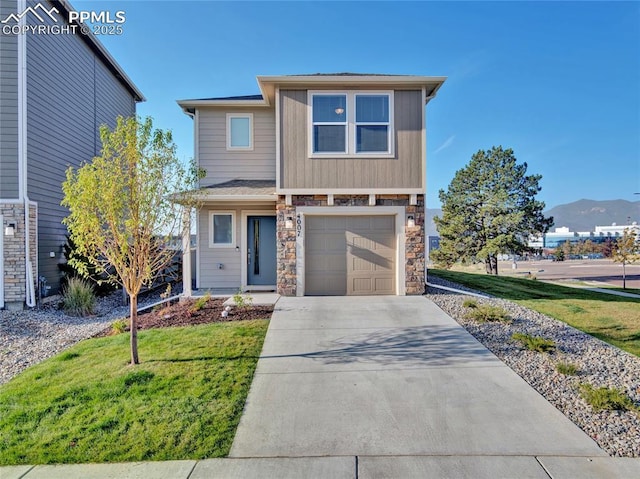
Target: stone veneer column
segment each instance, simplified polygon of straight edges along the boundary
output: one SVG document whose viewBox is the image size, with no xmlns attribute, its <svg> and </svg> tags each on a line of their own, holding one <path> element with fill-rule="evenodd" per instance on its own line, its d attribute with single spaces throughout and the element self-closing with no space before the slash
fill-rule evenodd
<svg viewBox="0 0 640 479">
<path fill-rule="evenodd" d="M 296 220 L 295 207 L 285 204 L 285 196 L 279 196 L 276 205 L 277 217 L 276 215 L 277 247 L 277 293 L 286 296 L 296 296 L 296 231 L 295 224 Z M 293 223 L 293 227 L 288 229 L 286 227 L 287 218 L 290 218 Z"/>
<path fill-rule="evenodd" d="M 406 206 L 406 214 L 414 214 L 415 220 L 415 226 L 411 228 L 405 225 L 405 259 L 406 263 L 405 268 L 406 295 L 420 295 L 424 293 L 425 289 L 425 220 L 424 195 L 418 195 L 417 206 Z"/>
<path fill-rule="evenodd" d="M 25 218 L 24 203 L 0 203 L 0 209 L 4 222 L 1 232 L 3 239 L 4 299 L 7 309 L 22 309 L 26 298 L 25 240 Z M 29 223 L 30 233 L 29 237 L 30 249 L 30 259 L 32 264 L 35 287 L 37 264 L 37 209 L 36 205 L 30 205 L 30 219 Z M 16 233 L 12 236 L 4 236 L 4 226 L 8 223 L 16 223 Z"/>
</svg>

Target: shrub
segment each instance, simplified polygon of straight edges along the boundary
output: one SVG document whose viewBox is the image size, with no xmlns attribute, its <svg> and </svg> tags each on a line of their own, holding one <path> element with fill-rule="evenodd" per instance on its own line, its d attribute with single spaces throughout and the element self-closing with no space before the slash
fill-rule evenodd
<svg viewBox="0 0 640 479">
<path fill-rule="evenodd" d="M 69 263 L 72 258 L 86 265 L 89 283 L 93 286 L 95 294 L 99 296 L 106 296 L 117 289 L 117 285 L 108 281 L 106 275 L 97 272 L 96 267 L 90 262 L 88 258 L 77 252 L 77 247 L 74 241 L 67 235 L 67 240 L 63 248 L 66 262 L 58 264 L 58 268 L 63 274 L 60 284 L 63 291 L 72 278 L 82 278 L 83 276 L 78 272 L 76 268 Z"/>
<path fill-rule="evenodd" d="M 211 298 L 211 295 L 208 291 L 205 295 L 197 299 L 191 308 L 191 311 L 194 312 L 199 311 L 204 308 L 207 303 Z"/>
<path fill-rule="evenodd" d="M 477 308 L 478 306 L 478 304 L 476 300 L 472 299 L 465 299 L 463 303 L 463 307 L 470 308 Z"/>
<path fill-rule="evenodd" d="M 634 405 L 633 401 L 623 392 L 617 389 L 604 387 L 596 388 L 589 384 L 580 384 L 580 392 L 582 397 L 595 411 L 606 410 L 638 410 L 638 407 Z"/>
<path fill-rule="evenodd" d="M 114 335 L 123 333 L 127 331 L 129 324 L 129 323 L 125 318 L 121 318 L 116 320 L 111 324 L 111 331 Z"/>
<path fill-rule="evenodd" d="M 579 370 L 577 365 L 572 363 L 566 362 L 558 362 L 556 365 L 556 369 L 558 373 L 565 375 L 568 375 L 573 376 L 578 374 Z"/>
<path fill-rule="evenodd" d="M 85 316 L 93 314 L 95 310 L 96 298 L 92 287 L 90 283 L 83 279 L 75 277 L 76 278 L 70 278 L 63 292 L 63 309 L 69 314 L 76 316 Z"/>
<path fill-rule="evenodd" d="M 510 322 L 512 319 L 505 310 L 499 307 L 488 305 L 476 305 L 475 307 L 471 307 L 465 316 L 468 318 L 480 322 L 493 322 L 497 321 L 504 322 Z"/>
<path fill-rule="evenodd" d="M 519 341 L 523 346 L 529 350 L 538 352 L 542 353 L 550 351 L 555 348 L 555 341 L 547 339 L 537 336 L 531 336 L 526 334 L 520 333 L 514 333 L 511 338 L 514 340 Z"/>
<path fill-rule="evenodd" d="M 249 295 L 243 295 L 241 290 L 240 290 L 234 295 L 233 296 L 233 300 L 237 308 L 246 308 L 252 305 L 253 298 Z"/>
</svg>

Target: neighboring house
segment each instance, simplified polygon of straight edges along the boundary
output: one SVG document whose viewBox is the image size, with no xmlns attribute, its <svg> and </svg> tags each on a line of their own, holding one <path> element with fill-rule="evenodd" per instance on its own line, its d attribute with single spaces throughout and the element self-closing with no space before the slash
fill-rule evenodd
<svg viewBox="0 0 640 479">
<path fill-rule="evenodd" d="M 425 107 L 446 79 L 442 77 L 346 74 L 321 74 L 290 76 L 258 76 L 261 95 L 177 101 L 185 113 L 194 119 L 196 160 L 207 171 L 198 196 L 202 202 L 197 215 L 196 288 L 222 291 L 251 290 L 274 290 L 283 295 L 320 295 L 423 294 L 425 283 L 425 229 L 426 136 Z M 191 273 L 184 267 L 185 279 Z"/>
<path fill-rule="evenodd" d="M 68 13 L 73 9 L 67 1 L 45 1 L 3 0 L 0 4 L 0 20 L 4 29 L 0 41 L 0 222 L 2 226 L 0 237 L 0 307 L 20 308 L 34 305 L 39 277 L 44 277 L 54 293 L 58 290 L 60 278 L 58 264 L 64 260 L 63 251 L 67 231 L 61 221 L 68 213 L 60 204 L 63 196 L 61 187 L 68 165 L 77 166 L 100 153 L 99 126 L 106 123 L 113 128 L 117 115 L 130 116 L 136 113 L 136 102 L 144 100 L 143 96 L 97 39 L 90 34 L 82 34 L 78 25 L 74 34 L 69 28 Z M 16 33 L 19 24 L 31 26 L 55 26 L 55 30 L 44 33 L 36 29 L 28 33 Z"/>
</svg>

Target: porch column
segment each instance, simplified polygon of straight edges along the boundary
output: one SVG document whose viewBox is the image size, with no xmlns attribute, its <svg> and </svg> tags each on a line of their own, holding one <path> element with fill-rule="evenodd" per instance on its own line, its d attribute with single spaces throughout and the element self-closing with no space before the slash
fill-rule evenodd
<svg viewBox="0 0 640 479">
<path fill-rule="evenodd" d="M 182 247 L 182 272 L 183 292 L 183 296 L 187 297 L 191 297 L 192 293 L 191 270 L 191 247 L 190 243 L 191 231 L 191 208 L 185 208 L 183 215 Z"/>
</svg>

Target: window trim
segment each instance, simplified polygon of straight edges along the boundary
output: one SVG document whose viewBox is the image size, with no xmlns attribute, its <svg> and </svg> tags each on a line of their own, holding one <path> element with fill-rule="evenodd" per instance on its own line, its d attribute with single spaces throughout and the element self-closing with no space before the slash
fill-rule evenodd
<svg viewBox="0 0 640 479">
<path fill-rule="evenodd" d="M 309 158 L 395 158 L 395 133 L 394 90 L 308 90 L 307 94 L 308 126 L 307 124 L 308 154 Z M 314 152 L 313 97 L 316 95 L 345 95 L 347 98 L 346 107 L 347 119 L 346 117 L 347 127 L 345 144 L 346 148 L 345 153 L 326 152 Z M 381 125 L 388 125 L 388 150 L 385 152 L 356 152 L 357 146 L 356 95 L 386 95 L 389 99 L 389 119 L 388 123 L 377 123 Z M 360 122 L 361 125 L 374 124 L 370 122 Z"/>
<path fill-rule="evenodd" d="M 254 147 L 254 130 L 253 113 L 241 113 L 238 112 L 234 113 L 226 113 L 226 151 L 253 151 Z M 231 123 L 233 118 L 247 118 L 249 121 L 249 146 L 231 146 Z"/>
<path fill-rule="evenodd" d="M 235 248 L 236 244 L 236 226 L 235 211 L 225 210 L 209 210 L 209 248 Z M 231 215 L 231 243 L 214 243 L 214 217 L 217 215 Z"/>
</svg>

